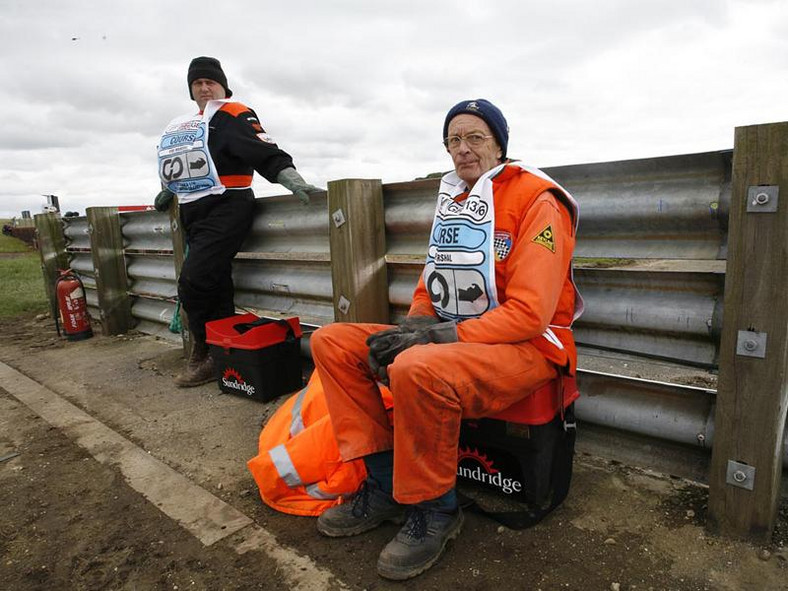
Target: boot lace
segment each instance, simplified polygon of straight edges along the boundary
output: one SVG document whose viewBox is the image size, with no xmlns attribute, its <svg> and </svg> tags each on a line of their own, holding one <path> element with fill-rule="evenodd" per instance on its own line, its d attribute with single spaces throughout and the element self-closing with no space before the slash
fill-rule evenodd
<svg viewBox="0 0 788 591">
<path fill-rule="evenodd" d="M 408 520 L 408 528 L 406 535 L 410 538 L 417 540 L 421 540 L 426 536 L 427 530 L 427 512 L 415 505 L 411 510 Z"/>
<path fill-rule="evenodd" d="M 355 495 L 353 497 L 351 503 L 351 512 L 354 517 L 366 517 L 369 509 L 369 498 L 372 491 L 369 484 L 365 479 L 361 484 Z"/>
</svg>

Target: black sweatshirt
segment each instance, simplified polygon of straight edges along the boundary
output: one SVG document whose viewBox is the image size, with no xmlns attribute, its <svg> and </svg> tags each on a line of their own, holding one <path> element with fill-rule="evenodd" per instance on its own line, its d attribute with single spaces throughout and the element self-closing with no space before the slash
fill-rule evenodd
<svg viewBox="0 0 788 591">
<path fill-rule="evenodd" d="M 254 111 L 240 103 L 227 103 L 213 115 L 209 123 L 209 137 L 208 146 L 217 171 L 226 187 L 240 186 L 227 177 L 252 176 L 254 169 L 270 182 L 275 183 L 278 173 L 285 168 L 295 168 L 291 156 L 282 150 L 274 143 L 264 140 L 267 136 Z M 242 186 L 250 186 L 250 180 Z"/>
</svg>

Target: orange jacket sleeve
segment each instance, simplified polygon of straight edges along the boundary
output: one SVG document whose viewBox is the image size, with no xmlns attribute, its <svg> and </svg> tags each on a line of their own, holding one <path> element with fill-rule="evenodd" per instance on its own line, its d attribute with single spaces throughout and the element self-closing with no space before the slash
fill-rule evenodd
<svg viewBox="0 0 788 591">
<path fill-rule="evenodd" d="M 411 305 L 407 316 L 437 316 L 428 293 L 426 289 L 422 273 L 419 277 L 418 283 L 415 289 Z"/>
<path fill-rule="evenodd" d="M 570 214 L 550 192 L 543 192 L 523 215 L 506 264 L 505 286 L 497 285 L 504 296 L 500 305 L 477 318 L 466 320 L 458 325 L 458 337 L 461 342 L 494 343 L 521 342 L 541 335 L 549 324 L 556 310 L 563 287 L 567 277 L 575 242 Z M 502 279 L 497 276 L 496 283 Z"/>
</svg>

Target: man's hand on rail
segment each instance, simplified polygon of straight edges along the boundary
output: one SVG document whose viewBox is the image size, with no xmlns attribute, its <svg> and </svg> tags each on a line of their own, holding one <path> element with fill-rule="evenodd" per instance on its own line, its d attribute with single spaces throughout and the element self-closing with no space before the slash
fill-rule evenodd
<svg viewBox="0 0 788 591">
<path fill-rule="evenodd" d="M 172 201 L 174 197 L 174 193 L 173 193 L 167 189 L 164 189 L 158 193 L 154 200 L 154 207 L 157 211 L 162 212 L 166 212 L 169 208 Z"/>
<path fill-rule="evenodd" d="M 309 195 L 310 193 L 322 191 L 323 190 L 306 182 L 300 174 L 293 168 L 285 168 L 278 173 L 276 181 L 294 194 L 304 205 L 308 205 L 310 201 Z"/>
</svg>

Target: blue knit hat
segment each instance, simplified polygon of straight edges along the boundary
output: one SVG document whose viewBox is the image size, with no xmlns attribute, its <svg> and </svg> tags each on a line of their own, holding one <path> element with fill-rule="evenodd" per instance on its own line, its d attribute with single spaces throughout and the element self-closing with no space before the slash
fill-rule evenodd
<svg viewBox="0 0 788 591">
<path fill-rule="evenodd" d="M 447 137 L 449 124 L 452 119 L 458 115 L 466 113 L 477 116 L 487 123 L 501 148 L 502 152 L 502 159 L 506 157 L 508 141 L 509 131 L 508 125 L 501 111 L 495 105 L 484 99 L 477 99 L 473 100 L 465 100 L 458 103 L 450 109 L 446 117 L 443 128 L 443 140 Z"/>
</svg>

